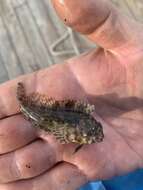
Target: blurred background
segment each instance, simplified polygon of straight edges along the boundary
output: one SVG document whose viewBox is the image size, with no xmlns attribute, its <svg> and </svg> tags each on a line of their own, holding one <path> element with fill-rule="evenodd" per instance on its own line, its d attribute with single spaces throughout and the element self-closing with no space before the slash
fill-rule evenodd
<svg viewBox="0 0 143 190">
<path fill-rule="evenodd" d="M 51 0 L 0 0 L 0 83 L 14 78 L 19 75 L 32 72 L 51 65 L 57 63 L 62 63 L 66 59 L 79 54 L 96 46 L 89 41 L 84 39 L 83 36 L 78 34 L 67 27 L 60 21 L 55 13 L 51 4 Z M 143 22 L 143 0 L 112 0 L 115 5 L 120 9 L 127 14 L 138 21 Z"/>
</svg>

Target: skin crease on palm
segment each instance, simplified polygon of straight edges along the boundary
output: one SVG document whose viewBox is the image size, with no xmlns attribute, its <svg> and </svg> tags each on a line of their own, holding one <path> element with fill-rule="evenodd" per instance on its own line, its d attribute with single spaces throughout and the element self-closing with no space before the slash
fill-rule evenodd
<svg viewBox="0 0 143 190">
<path fill-rule="evenodd" d="M 81 33 L 99 45 L 99 48 L 68 60 L 62 64 L 58 64 L 44 70 L 41 70 L 32 74 L 26 75 L 5 83 L 0 86 L 0 152 L 0 190 L 75 190 L 88 181 L 102 179 L 108 179 L 114 176 L 123 174 L 143 167 L 143 67 L 143 45 L 142 24 L 138 23 L 124 15 L 106 0 L 53 0 L 52 2 L 58 14 L 65 23 Z M 105 137 L 103 142 L 95 144 L 83 146 L 77 153 L 73 154 L 76 145 L 60 145 L 55 138 L 41 131 L 35 131 L 25 119 L 19 113 L 19 107 L 16 98 L 16 89 L 18 81 L 22 81 L 25 85 L 27 93 L 38 91 L 56 99 L 61 99 L 68 98 L 85 100 L 95 105 L 96 110 L 95 117 L 102 123 L 104 131 Z"/>
</svg>

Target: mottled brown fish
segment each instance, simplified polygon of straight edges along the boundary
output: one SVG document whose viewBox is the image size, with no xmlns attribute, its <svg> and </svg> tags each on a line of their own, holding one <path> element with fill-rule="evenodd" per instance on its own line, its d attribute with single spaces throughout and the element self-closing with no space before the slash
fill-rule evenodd
<svg viewBox="0 0 143 190">
<path fill-rule="evenodd" d="M 56 100 L 49 98 L 45 95 L 42 95 L 38 93 L 34 93 L 26 95 L 25 89 L 23 83 L 19 82 L 17 89 L 17 98 L 20 104 L 20 110 L 28 120 L 32 122 L 33 126 L 37 127 L 46 131 L 55 136 L 62 144 L 69 143 L 76 143 L 80 145 L 86 144 L 90 144 L 102 141 L 104 137 L 102 125 L 96 121 L 92 114 L 94 110 L 94 106 L 80 101 L 72 100 L 66 99 L 68 100 Z"/>
</svg>

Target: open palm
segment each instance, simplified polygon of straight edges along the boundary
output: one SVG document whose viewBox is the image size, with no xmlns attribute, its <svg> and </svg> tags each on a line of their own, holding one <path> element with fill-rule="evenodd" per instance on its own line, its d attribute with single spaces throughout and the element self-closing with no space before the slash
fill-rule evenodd
<svg viewBox="0 0 143 190">
<path fill-rule="evenodd" d="M 17 189 L 38 190 L 48 189 L 57 190 L 74 190 L 89 180 L 105 179 L 143 167 L 143 84 L 143 44 L 143 36 L 141 33 L 142 26 L 139 24 L 119 14 L 117 10 L 105 1 L 95 1 L 77 0 L 76 2 L 68 0 L 63 3 L 57 0 L 53 2 L 58 13 L 65 22 L 77 30 L 87 35 L 87 37 L 98 43 L 100 47 L 78 57 L 71 59 L 60 65 L 56 65 L 29 75 L 19 77 L 19 78 L 4 84 L 0 86 L 0 107 L 1 105 L 0 115 L 1 119 L 0 124 L 0 151 L 1 155 L 0 160 L 0 179 L 1 183 L 11 182 L 12 183 L 0 185 L 0 190 L 6 189 L 7 190 Z M 15 115 L 19 110 L 18 103 L 16 99 L 16 89 L 18 81 L 23 81 L 26 87 L 27 93 L 36 91 L 58 99 L 68 98 L 85 100 L 95 105 L 96 112 L 94 117 L 102 123 L 105 137 L 103 142 L 95 144 L 83 146 L 78 152 L 74 153 L 75 145 L 61 145 L 52 137 L 44 133 L 35 131 L 30 125 L 20 114 Z M 80 6 L 80 11 L 74 8 Z M 71 14 L 74 9 L 76 14 Z M 22 179 L 21 182 L 16 180 Z"/>
</svg>

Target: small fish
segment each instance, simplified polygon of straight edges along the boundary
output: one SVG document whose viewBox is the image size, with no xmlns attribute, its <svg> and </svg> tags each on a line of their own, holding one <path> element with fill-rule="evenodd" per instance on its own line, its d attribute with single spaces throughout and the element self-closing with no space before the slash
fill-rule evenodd
<svg viewBox="0 0 143 190">
<path fill-rule="evenodd" d="M 20 110 L 27 119 L 31 122 L 33 126 L 44 130 L 55 136 L 62 144 L 71 143 L 75 143 L 79 145 L 90 144 L 103 141 L 104 135 L 102 125 L 91 115 L 94 111 L 94 106 L 81 101 L 66 99 L 68 100 L 56 100 L 52 98 L 49 98 L 45 95 L 40 94 L 36 92 L 37 93 L 33 93 L 26 95 L 25 89 L 23 83 L 19 82 L 17 88 L 17 98 L 19 102 L 20 106 Z"/>
</svg>

